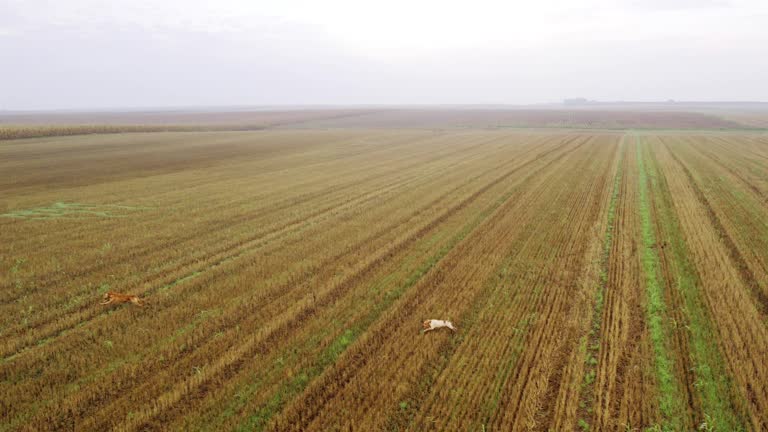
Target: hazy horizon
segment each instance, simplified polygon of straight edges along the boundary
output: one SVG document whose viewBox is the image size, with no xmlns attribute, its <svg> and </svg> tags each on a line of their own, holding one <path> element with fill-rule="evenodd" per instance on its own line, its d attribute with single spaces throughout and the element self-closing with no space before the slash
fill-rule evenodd
<svg viewBox="0 0 768 432">
<path fill-rule="evenodd" d="M 585 1 L 576 7 L 565 1 L 520 2 L 478 1 L 468 3 L 427 1 L 414 4 L 399 0 L 384 4 L 347 1 L 259 3 L 229 0 L 209 4 L 201 1 L 169 1 L 158 4 L 147 1 L 116 1 L 106 4 L 93 0 L 59 2 L 7 0 L 0 4 L 0 54 L 6 66 L 0 73 L 0 110 L 75 110 L 152 107 L 444 105 L 524 105 L 561 102 L 565 98 L 583 97 L 601 101 L 657 102 L 672 99 L 682 101 L 768 101 L 768 57 L 764 55 L 768 40 L 768 4 L 760 1 Z"/>
</svg>

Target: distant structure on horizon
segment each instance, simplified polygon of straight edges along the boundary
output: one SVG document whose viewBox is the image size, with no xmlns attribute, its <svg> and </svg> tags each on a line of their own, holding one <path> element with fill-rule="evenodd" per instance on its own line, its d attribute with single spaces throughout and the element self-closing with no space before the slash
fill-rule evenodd
<svg viewBox="0 0 768 432">
<path fill-rule="evenodd" d="M 578 98 L 567 98 L 563 100 L 563 104 L 568 105 L 583 105 L 593 103 L 596 101 L 591 101 L 585 98 L 580 97 Z"/>
</svg>

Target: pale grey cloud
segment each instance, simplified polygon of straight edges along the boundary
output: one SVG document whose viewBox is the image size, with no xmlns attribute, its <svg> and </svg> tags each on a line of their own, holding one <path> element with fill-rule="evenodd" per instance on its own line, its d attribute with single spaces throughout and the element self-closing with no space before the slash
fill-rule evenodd
<svg viewBox="0 0 768 432">
<path fill-rule="evenodd" d="M 765 25 L 768 9 L 763 1 L 697 2 L 613 2 L 594 0 L 576 7 L 565 1 L 518 2 L 488 1 L 459 2 L 441 1 L 369 3 L 343 0 L 316 2 L 293 0 L 266 3 L 234 0 L 204 1 L 123 1 L 71 0 L 66 2 L 4 0 L 0 5 L 0 109 L 69 108 L 148 106 L 274 104 L 444 103 L 529 103 L 554 101 L 573 96 L 610 100 L 627 99 L 768 100 L 768 90 L 763 77 L 768 75 L 768 32 Z"/>
<path fill-rule="evenodd" d="M 628 3 L 634 8 L 652 10 L 676 10 L 699 9 L 722 8 L 731 8 L 738 7 L 740 3 L 729 0 L 636 0 Z"/>
</svg>

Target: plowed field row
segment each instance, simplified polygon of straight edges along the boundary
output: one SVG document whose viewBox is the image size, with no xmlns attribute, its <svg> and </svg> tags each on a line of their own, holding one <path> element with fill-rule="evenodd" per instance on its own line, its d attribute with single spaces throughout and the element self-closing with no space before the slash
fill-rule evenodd
<svg viewBox="0 0 768 432">
<path fill-rule="evenodd" d="M 322 226 L 320 222 L 331 221 L 336 217 L 350 211 L 364 212 L 370 204 L 380 206 L 395 193 L 400 193 L 402 187 L 407 187 L 417 180 L 410 179 L 406 181 L 400 181 L 394 186 L 387 185 L 359 197 L 348 199 L 336 206 L 324 207 L 317 211 L 297 218 L 264 232 L 246 236 L 220 250 L 218 245 L 210 245 L 209 249 L 201 255 L 194 254 L 190 257 L 183 256 L 174 248 L 175 254 L 182 256 L 181 260 L 176 260 L 165 257 L 145 256 L 132 256 L 131 259 L 142 259 L 148 262 L 163 261 L 164 265 L 156 266 L 146 273 L 141 283 L 144 289 L 118 284 L 115 288 L 125 292 L 143 295 L 149 294 L 153 287 L 166 287 L 186 278 L 195 277 L 210 268 L 216 267 L 280 240 L 288 235 L 300 233 L 308 229 Z M 78 292 L 80 296 L 75 300 L 69 299 L 59 314 L 52 313 L 46 315 L 47 322 L 25 322 L 23 327 L 28 341 L 38 340 L 69 328 L 67 323 L 78 323 L 90 318 L 90 315 L 104 309 L 85 302 L 87 297 Z M 420 183 L 409 193 L 423 193 L 423 188 L 434 188 L 435 175 L 426 169 L 418 175 L 417 179 Z M 42 301 L 41 305 L 52 311 L 56 309 Z M 46 290 L 49 299 L 53 290 Z M 48 323 L 53 323 L 54 327 L 45 328 Z M 61 315 L 67 315 L 69 319 L 60 319 Z M 441 176 L 437 181 L 445 181 Z M 455 170 L 452 174 L 461 173 Z M 16 341 L 23 342 L 22 338 Z M 201 245 L 204 251 L 205 245 Z"/>
</svg>

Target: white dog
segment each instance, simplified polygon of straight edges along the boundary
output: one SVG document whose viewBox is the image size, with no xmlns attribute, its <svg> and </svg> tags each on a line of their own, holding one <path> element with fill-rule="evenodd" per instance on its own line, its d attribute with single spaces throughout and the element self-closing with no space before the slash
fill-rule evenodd
<svg viewBox="0 0 768 432">
<path fill-rule="evenodd" d="M 439 328 L 446 327 L 455 332 L 457 330 L 450 321 L 431 319 L 423 322 L 424 333 Z"/>
</svg>

